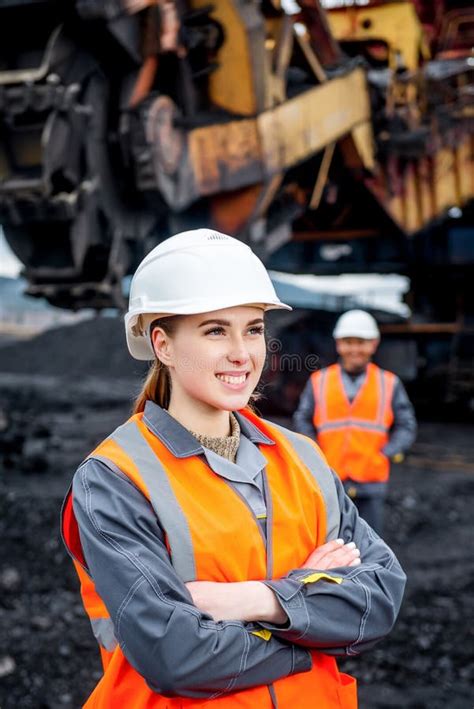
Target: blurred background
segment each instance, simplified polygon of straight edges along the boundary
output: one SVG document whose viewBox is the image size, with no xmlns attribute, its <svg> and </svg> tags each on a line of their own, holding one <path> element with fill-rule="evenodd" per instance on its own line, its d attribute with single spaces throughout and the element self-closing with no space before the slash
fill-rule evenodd
<svg viewBox="0 0 474 709">
<path fill-rule="evenodd" d="M 128 415 L 147 367 L 128 356 L 122 325 L 131 275 L 143 256 L 160 241 L 179 231 L 204 225 L 239 237 L 264 260 L 280 298 L 294 307 L 292 313 L 269 313 L 269 357 L 261 385 L 261 413 L 288 426 L 309 374 L 337 359 L 331 332 L 338 315 L 350 308 L 363 308 L 377 317 L 382 339 L 375 362 L 401 376 L 420 420 L 418 440 L 404 462 L 392 468 L 385 535 L 409 574 L 405 601 L 395 631 L 369 654 L 342 663 L 359 680 L 360 707 L 472 707 L 474 700 L 472 510 L 474 494 L 474 297 L 474 10 L 471 3 L 453 1 L 281 0 L 110 0 L 0 0 L 0 532 L 0 707 L 80 707 L 100 675 L 99 655 L 81 604 L 75 573 L 59 538 L 59 508 L 76 467 L 89 451 Z"/>
</svg>

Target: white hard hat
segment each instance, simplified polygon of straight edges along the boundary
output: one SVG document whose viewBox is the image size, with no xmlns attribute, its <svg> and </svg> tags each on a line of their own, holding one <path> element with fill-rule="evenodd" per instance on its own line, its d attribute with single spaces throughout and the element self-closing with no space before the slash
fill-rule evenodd
<svg viewBox="0 0 474 709">
<path fill-rule="evenodd" d="M 237 239 L 210 229 L 202 228 L 181 233 L 167 239 L 154 248 L 143 260 L 135 272 L 130 286 L 129 309 L 125 317 L 125 324 L 128 348 L 133 357 L 140 360 L 149 360 L 155 358 L 148 331 L 151 321 L 158 317 L 179 314 L 197 314 L 240 305 L 257 305 L 267 309 L 292 309 L 279 300 L 269 276 L 263 264 L 247 245 Z M 153 318 L 139 317 L 154 314 Z"/>
<path fill-rule="evenodd" d="M 362 310 L 356 309 L 345 312 L 340 316 L 336 323 L 332 336 L 336 339 L 351 337 L 366 339 L 379 339 L 380 333 L 376 321 L 370 314 Z"/>
</svg>

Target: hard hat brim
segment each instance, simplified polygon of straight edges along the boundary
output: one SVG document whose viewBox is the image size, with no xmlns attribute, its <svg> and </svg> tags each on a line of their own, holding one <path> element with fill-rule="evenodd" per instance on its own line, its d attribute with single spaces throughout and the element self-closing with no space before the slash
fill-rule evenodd
<svg viewBox="0 0 474 709">
<path fill-rule="evenodd" d="M 333 335 L 333 339 L 339 339 L 354 338 L 368 340 L 380 339 L 380 332 L 369 333 L 365 333 L 360 331 L 343 331 L 341 334 L 334 330 Z"/>
</svg>

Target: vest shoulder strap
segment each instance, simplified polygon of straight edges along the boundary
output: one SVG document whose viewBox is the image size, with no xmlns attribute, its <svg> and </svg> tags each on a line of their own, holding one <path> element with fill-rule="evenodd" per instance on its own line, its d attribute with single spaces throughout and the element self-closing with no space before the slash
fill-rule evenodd
<svg viewBox="0 0 474 709">
<path fill-rule="evenodd" d="M 378 378 L 379 400 L 376 423 L 381 426 L 386 428 L 386 423 L 392 410 L 392 405 L 393 393 L 396 377 L 393 373 L 378 367 L 377 365 L 371 364 L 371 366 L 375 372 Z"/>
<path fill-rule="evenodd" d="M 174 568 L 183 580 L 187 582 L 196 579 L 196 569 L 194 553 L 189 525 L 172 489 L 166 470 L 140 430 L 136 420 L 132 418 L 117 429 L 110 437 L 124 452 L 133 463 L 141 478 L 140 487 L 146 494 L 151 504 L 166 533 Z M 105 457 L 102 452 L 101 458 Z"/>
<path fill-rule="evenodd" d="M 313 386 L 313 391 L 315 407 L 317 411 L 318 417 L 323 423 L 327 418 L 327 400 L 326 383 L 327 379 L 339 370 L 339 364 L 335 363 L 312 373 L 311 378 L 310 376 Z"/>
</svg>

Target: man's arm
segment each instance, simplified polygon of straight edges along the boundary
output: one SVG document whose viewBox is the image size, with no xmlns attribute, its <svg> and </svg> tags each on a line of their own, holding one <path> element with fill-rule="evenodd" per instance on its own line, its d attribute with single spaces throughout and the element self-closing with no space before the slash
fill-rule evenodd
<svg viewBox="0 0 474 709">
<path fill-rule="evenodd" d="M 293 428 L 294 430 L 307 436 L 314 440 L 316 439 L 316 431 L 313 422 L 315 407 L 315 401 L 313 385 L 310 377 L 307 382 L 302 392 L 297 409 L 294 413 L 292 421 Z"/>
<path fill-rule="evenodd" d="M 397 378 L 394 388 L 392 402 L 392 406 L 394 418 L 393 424 L 389 436 L 389 441 L 384 447 L 382 451 L 387 457 L 391 458 L 400 453 L 405 453 L 411 446 L 416 438 L 417 426 L 414 410 L 402 382 Z"/>
<path fill-rule="evenodd" d="M 253 633 L 258 627 L 237 621 L 216 622 L 196 608 L 184 583 L 173 569 L 156 516 L 147 500 L 126 476 L 98 461 L 89 460 L 77 471 L 73 484 L 73 504 L 80 531 L 81 542 L 89 572 L 114 624 L 115 634 L 122 650 L 132 666 L 142 675 L 152 690 L 164 695 L 209 698 L 228 692 L 271 683 L 282 677 L 310 670 L 311 658 L 304 649 L 286 644 L 273 636 L 268 642 Z"/>
</svg>

